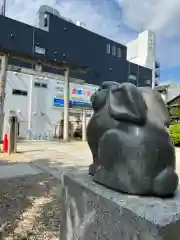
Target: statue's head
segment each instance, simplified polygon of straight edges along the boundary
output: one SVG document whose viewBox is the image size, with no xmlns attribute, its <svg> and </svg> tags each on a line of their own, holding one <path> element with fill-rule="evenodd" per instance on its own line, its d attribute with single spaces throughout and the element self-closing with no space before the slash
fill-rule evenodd
<svg viewBox="0 0 180 240">
<path fill-rule="evenodd" d="M 130 83 L 124 83 L 113 86 L 110 90 L 109 93 L 109 113 L 111 117 L 118 121 L 122 121 L 134 123 L 140 125 L 145 123 L 147 114 L 147 106 L 140 91 L 139 90 L 136 86 Z"/>
<path fill-rule="evenodd" d="M 109 105 L 110 115 L 114 117 L 116 120 L 125 121 L 130 121 L 139 124 L 145 123 L 147 119 L 152 126 L 162 127 L 169 126 L 170 122 L 169 114 L 165 104 L 159 92 L 154 89 L 147 87 L 137 87 L 132 84 L 128 83 L 124 83 L 119 85 L 118 85 L 113 88 L 109 91 Z"/>
<path fill-rule="evenodd" d="M 101 110 L 107 103 L 109 107 L 109 113 L 111 117 L 118 121 L 126 121 L 136 123 L 140 125 L 145 123 L 147 118 L 150 119 L 151 123 L 157 125 L 164 125 L 168 126 L 170 122 L 169 115 L 164 102 L 161 97 L 160 93 L 153 89 L 146 87 L 137 87 L 130 83 L 124 83 L 120 84 L 115 82 L 109 82 L 103 82 L 97 91 L 92 95 L 91 99 L 92 105 L 94 112 Z"/>
<path fill-rule="evenodd" d="M 105 105 L 109 95 L 109 91 L 114 87 L 117 85 L 119 85 L 119 83 L 114 82 L 110 81 L 106 81 L 101 84 L 99 88 L 91 97 L 92 109 L 93 107 L 94 112 L 101 110 L 104 106 Z"/>
</svg>

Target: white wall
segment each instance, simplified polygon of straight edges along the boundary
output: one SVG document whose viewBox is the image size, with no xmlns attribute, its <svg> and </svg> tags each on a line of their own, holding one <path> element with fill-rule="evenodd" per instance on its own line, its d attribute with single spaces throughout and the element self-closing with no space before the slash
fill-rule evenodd
<svg viewBox="0 0 180 240">
<path fill-rule="evenodd" d="M 149 68 L 153 70 L 153 88 L 155 84 L 155 71 L 156 51 L 156 47 L 155 49 L 156 44 L 155 33 L 151 31 L 147 30 L 148 31 L 143 32 L 138 35 L 137 39 L 134 40 L 129 42 L 126 44 L 127 48 L 127 60 L 129 61 L 145 67 Z"/>
<path fill-rule="evenodd" d="M 11 72 L 8 71 L 7 76 L 6 92 L 6 96 L 4 105 L 5 117 L 4 129 L 4 133 L 8 131 L 8 120 L 10 111 L 14 111 L 17 115 L 20 123 L 20 137 L 27 138 L 28 134 L 28 129 L 31 129 L 31 133 L 33 136 L 37 136 L 46 134 L 53 135 L 55 126 L 56 126 L 61 118 L 63 110 L 63 107 L 59 108 L 53 108 L 53 96 L 63 96 L 63 81 L 51 78 L 44 78 L 26 74 Z M 95 90 L 95 86 L 70 83 L 70 94 L 73 88 L 83 88 L 87 93 L 88 89 L 91 92 Z M 27 91 L 27 96 L 15 95 L 12 93 L 13 89 Z M 36 83 L 47 84 L 47 88 L 37 87 L 34 84 Z M 86 96 L 80 98 L 82 99 L 80 100 L 89 101 L 90 97 Z M 73 98 L 78 97 L 73 95 Z M 63 80 L 63 75 L 61 79 Z"/>
<path fill-rule="evenodd" d="M 133 41 L 128 42 L 126 46 L 127 46 L 127 60 L 129 61 L 137 64 L 138 58 L 137 59 L 138 53 L 138 42 L 137 40 L 133 40 Z"/>
<path fill-rule="evenodd" d="M 29 94 L 28 96 L 24 96 L 14 95 L 12 93 L 13 89 L 17 89 L 24 90 L 28 92 L 29 92 L 29 87 L 31 76 L 20 74 L 16 74 L 13 72 L 8 72 L 6 82 L 6 96 L 4 106 L 5 112 L 4 131 L 5 132 L 7 132 L 8 128 L 8 119 L 10 111 L 15 111 L 17 114 L 22 127 L 21 126 L 20 132 L 21 130 L 21 134 L 23 134 L 23 128 L 27 129 L 28 125 L 28 114 L 29 98 Z"/>
</svg>

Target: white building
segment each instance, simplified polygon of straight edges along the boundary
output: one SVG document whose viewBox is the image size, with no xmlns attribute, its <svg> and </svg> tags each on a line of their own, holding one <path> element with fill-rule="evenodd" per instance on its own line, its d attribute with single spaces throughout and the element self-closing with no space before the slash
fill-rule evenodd
<svg viewBox="0 0 180 240">
<path fill-rule="evenodd" d="M 30 134 L 32 138 L 42 138 L 46 136 L 48 138 L 52 138 L 54 134 L 55 129 L 59 123 L 62 118 L 63 106 L 60 106 L 63 98 L 64 76 L 58 76 L 59 79 L 55 78 L 45 77 L 39 77 L 35 75 L 20 73 L 16 72 L 8 71 L 7 75 L 6 86 L 6 96 L 4 106 L 5 117 L 4 126 L 4 133 L 8 132 L 8 118 L 11 113 L 18 115 L 19 125 L 19 137 L 23 138 L 27 138 Z M 82 101 L 89 102 L 90 97 L 97 87 L 90 85 L 83 85 L 72 83 L 70 83 L 70 99 L 77 101 Z"/>
<path fill-rule="evenodd" d="M 127 60 L 136 64 L 149 68 L 153 70 L 152 83 L 152 87 L 154 87 L 156 83 L 157 80 L 158 82 L 159 72 L 159 66 L 157 62 L 156 61 L 156 38 L 155 33 L 149 30 L 143 32 L 138 35 L 137 39 L 130 41 L 126 44 L 127 48 Z"/>
</svg>

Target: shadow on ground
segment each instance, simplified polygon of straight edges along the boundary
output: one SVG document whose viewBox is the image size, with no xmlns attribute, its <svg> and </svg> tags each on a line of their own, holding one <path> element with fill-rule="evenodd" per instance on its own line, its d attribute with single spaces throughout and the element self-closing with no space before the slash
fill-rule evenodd
<svg viewBox="0 0 180 240">
<path fill-rule="evenodd" d="M 9 160 L 0 160 L 0 166 L 10 165 L 15 164 L 19 164 L 17 162 L 13 162 Z"/>
<path fill-rule="evenodd" d="M 55 160 L 55 161 L 49 158 L 43 158 L 41 159 L 33 160 L 29 162 L 31 165 L 45 171 L 54 175 L 55 177 L 60 178 L 62 173 L 65 171 L 72 171 L 77 169 L 79 170 L 83 170 L 88 169 L 88 166 L 86 165 L 80 165 L 76 163 L 73 163 L 73 161 L 69 162 L 63 162 Z"/>
<path fill-rule="evenodd" d="M 17 178 L 6 179 L 0 180 L 0 225 L 3 226 L 4 225 L 3 231 L 5 236 L 5 239 L 9 240 L 24 239 L 37 239 L 35 240 L 44 239 L 53 239 L 51 240 L 59 239 L 60 223 L 61 199 L 61 186 L 60 177 L 63 171 L 71 171 L 76 168 L 72 166 L 65 166 L 60 163 L 54 163 L 48 159 L 38 159 L 37 161 L 33 161 L 33 165 L 39 165 L 43 163 L 45 167 L 53 170 L 57 173 L 57 177 L 56 175 L 47 171 L 44 173 L 34 176 L 28 176 Z M 84 166 L 78 166 L 78 169 L 84 169 Z"/>
<path fill-rule="evenodd" d="M 15 152 L 19 154 L 20 154 L 32 152 L 41 152 L 43 150 L 34 149 L 36 150 L 31 149 L 33 150 L 28 151 L 30 150 L 22 150 Z"/>
</svg>

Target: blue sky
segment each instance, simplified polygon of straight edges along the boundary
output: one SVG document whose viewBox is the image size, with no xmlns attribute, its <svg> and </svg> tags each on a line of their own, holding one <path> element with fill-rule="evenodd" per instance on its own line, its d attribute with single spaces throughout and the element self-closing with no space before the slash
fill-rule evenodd
<svg viewBox="0 0 180 240">
<path fill-rule="evenodd" d="M 148 29 L 155 31 L 157 40 L 157 58 L 160 62 L 161 66 L 161 82 L 172 81 L 180 81 L 180 29 L 179 25 L 180 19 L 180 0 L 102 0 L 27 0 L 29 1 L 21 0 L 7 0 L 7 15 L 12 18 L 31 24 L 35 24 L 36 14 L 40 6 L 46 4 L 58 9 L 61 15 L 75 21 L 79 20 L 85 23 L 86 28 L 106 37 L 110 38 L 119 42 L 124 43 L 137 37 L 138 33 Z"/>
</svg>

